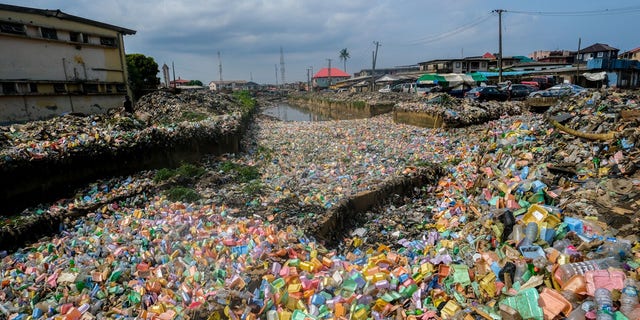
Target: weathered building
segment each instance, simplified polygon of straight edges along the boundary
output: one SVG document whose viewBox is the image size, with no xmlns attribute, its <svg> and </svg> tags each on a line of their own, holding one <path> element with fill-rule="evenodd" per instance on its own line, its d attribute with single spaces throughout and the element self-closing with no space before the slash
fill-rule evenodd
<svg viewBox="0 0 640 320">
<path fill-rule="evenodd" d="M 134 30 L 124 28 L 67 14 L 59 10 L 47 10 L 0 4 L 0 65 L 0 123 L 7 123 L 41 119 L 72 112 L 89 114 L 105 112 L 109 109 L 122 106 L 124 95 L 128 95 L 126 61 L 123 36 L 136 34 Z"/>
</svg>

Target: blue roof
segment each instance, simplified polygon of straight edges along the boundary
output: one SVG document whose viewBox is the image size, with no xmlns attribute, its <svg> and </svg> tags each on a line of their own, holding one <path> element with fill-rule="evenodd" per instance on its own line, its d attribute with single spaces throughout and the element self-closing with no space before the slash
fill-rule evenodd
<svg viewBox="0 0 640 320">
<path fill-rule="evenodd" d="M 536 71 L 503 71 L 502 74 L 504 76 L 517 76 L 532 73 Z M 483 74 L 486 77 L 497 77 L 499 76 L 499 72 L 498 72 L 481 71 L 477 73 Z"/>
</svg>

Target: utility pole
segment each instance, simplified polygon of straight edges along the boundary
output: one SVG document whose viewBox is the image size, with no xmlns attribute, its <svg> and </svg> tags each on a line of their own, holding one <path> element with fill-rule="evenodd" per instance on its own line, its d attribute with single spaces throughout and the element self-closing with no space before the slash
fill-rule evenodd
<svg viewBox="0 0 640 320">
<path fill-rule="evenodd" d="M 219 77 L 220 85 L 222 85 L 223 78 L 222 73 L 222 67 L 221 56 L 220 51 L 217 52 L 219 63 Z"/>
<path fill-rule="evenodd" d="M 276 85 L 276 89 L 279 85 L 278 84 L 278 69 L 277 64 L 274 64 L 275 70 L 275 75 Z"/>
<path fill-rule="evenodd" d="M 313 91 L 313 85 L 314 71 L 313 66 L 310 66 L 311 72 L 311 86 L 310 91 Z"/>
<path fill-rule="evenodd" d="M 331 60 L 333 59 L 327 59 L 328 61 L 328 87 L 326 88 L 330 89 L 331 84 L 332 80 L 331 75 Z"/>
<path fill-rule="evenodd" d="M 378 49 L 380 45 L 379 41 L 375 41 L 373 42 L 375 45 L 375 51 L 373 52 L 372 59 L 372 65 L 371 84 L 371 91 L 372 93 L 375 89 L 375 70 L 377 58 Z"/>
<path fill-rule="evenodd" d="M 311 82 L 310 81 L 310 69 L 308 68 L 306 69 L 307 73 L 307 91 L 310 91 Z"/>
<path fill-rule="evenodd" d="M 174 89 L 176 88 L 176 84 L 175 71 L 174 63 L 172 60 L 172 66 L 173 80 L 174 84 L 173 85 Z"/>
<path fill-rule="evenodd" d="M 498 60 L 499 76 L 498 83 L 502 82 L 502 74 L 503 70 L 502 61 L 502 13 L 506 11 L 502 9 L 496 9 L 498 10 L 494 10 L 494 12 L 497 12 L 499 16 L 499 47 Z"/>
<path fill-rule="evenodd" d="M 576 72 L 576 78 L 574 82 L 574 84 L 578 84 L 579 73 L 580 65 L 580 59 L 577 58 L 580 56 L 581 44 L 581 39 L 579 36 L 578 46 L 578 50 L 576 56 L 577 65 Z"/>
<path fill-rule="evenodd" d="M 283 51 L 282 45 L 280 48 L 280 70 L 281 80 L 283 87 L 285 84 L 285 65 Z"/>
</svg>

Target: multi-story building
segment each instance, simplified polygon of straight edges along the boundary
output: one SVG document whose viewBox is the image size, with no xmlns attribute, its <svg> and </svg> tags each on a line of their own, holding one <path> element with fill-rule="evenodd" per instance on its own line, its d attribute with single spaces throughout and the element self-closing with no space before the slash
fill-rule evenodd
<svg viewBox="0 0 640 320">
<path fill-rule="evenodd" d="M 134 30 L 124 28 L 71 15 L 58 10 L 47 10 L 0 4 L 0 65 L 0 123 L 7 123 L 41 119 L 72 112 L 89 114 L 96 113 L 103 113 L 112 108 L 120 107 L 129 90 L 123 36 L 136 34 Z"/>
</svg>

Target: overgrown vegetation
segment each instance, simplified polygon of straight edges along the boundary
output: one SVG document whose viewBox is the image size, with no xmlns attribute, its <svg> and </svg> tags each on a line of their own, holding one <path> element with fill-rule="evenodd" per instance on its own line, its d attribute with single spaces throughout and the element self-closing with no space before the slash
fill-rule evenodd
<svg viewBox="0 0 640 320">
<path fill-rule="evenodd" d="M 251 196 L 255 195 L 261 192 L 263 185 L 261 181 L 257 180 L 253 180 L 246 184 L 243 188 L 243 192 L 248 195 Z"/>
<path fill-rule="evenodd" d="M 153 179 L 155 183 L 165 181 L 171 178 L 176 174 L 175 170 L 174 170 L 167 168 L 162 168 L 157 171 Z"/>
<path fill-rule="evenodd" d="M 250 110 L 254 108 L 257 104 L 256 100 L 252 97 L 249 91 L 244 90 L 242 91 L 238 91 L 233 93 L 234 97 L 239 100 L 245 112 Z"/>
<path fill-rule="evenodd" d="M 196 122 L 201 121 L 207 119 L 208 116 L 206 114 L 190 111 L 184 111 L 182 115 L 180 121 L 185 121 Z"/>
<path fill-rule="evenodd" d="M 165 193 L 167 197 L 170 201 L 193 202 L 198 200 L 202 197 L 196 191 L 190 188 L 185 187 L 181 186 L 176 186 L 166 191 Z"/>
<path fill-rule="evenodd" d="M 202 176 L 206 171 L 204 168 L 196 166 L 192 164 L 184 164 L 179 167 L 175 169 L 163 168 L 157 171 L 153 179 L 155 182 L 159 182 L 166 181 L 176 176 L 179 176 L 185 178 L 196 178 Z"/>
</svg>

